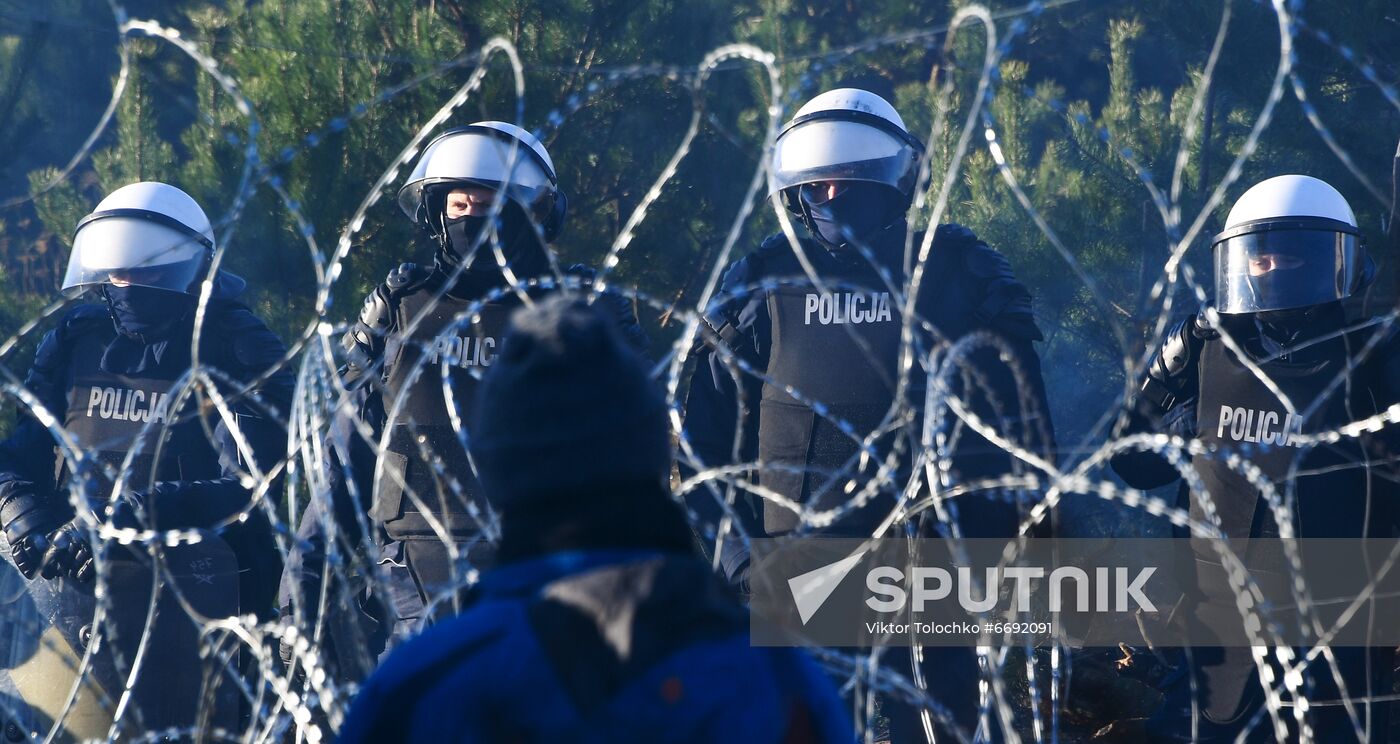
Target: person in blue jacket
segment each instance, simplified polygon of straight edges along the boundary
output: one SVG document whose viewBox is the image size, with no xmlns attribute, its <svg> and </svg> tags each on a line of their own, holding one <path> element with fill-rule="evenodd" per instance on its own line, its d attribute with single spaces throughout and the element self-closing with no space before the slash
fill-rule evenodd
<svg viewBox="0 0 1400 744">
<path fill-rule="evenodd" d="M 64 577 L 85 584 L 95 576 L 90 532 L 73 510 L 74 501 L 118 527 L 153 529 L 218 529 L 238 559 L 241 610 L 270 619 L 282 563 L 266 507 L 278 497 L 276 482 L 262 493 L 245 484 L 252 475 L 275 478 L 285 451 L 286 431 L 282 421 L 290 409 L 295 380 L 282 364 L 286 346 L 237 298 L 246 287 L 244 279 L 217 271 L 200 330 L 199 368 L 208 373 L 228 407 L 222 412 L 193 396 L 180 397 L 180 382 L 192 369 L 197 297 L 209 273 L 214 247 L 214 231 L 205 213 L 188 194 L 169 184 L 142 181 L 113 191 L 79 224 L 62 290 L 70 297 L 95 296 L 101 301 L 74 305 L 41 340 L 24 385 L 64 430 L 74 449 L 62 452 L 53 434 L 31 407 L 22 405 L 15 433 L 0 445 L 0 521 L 13 563 L 27 579 Z M 114 477 L 124 476 L 121 497 L 111 500 Z"/>
<path fill-rule="evenodd" d="M 502 536 L 496 565 L 474 586 L 465 611 L 399 647 L 363 686 L 340 733 L 338 741 L 683 742 L 829 742 L 853 740 L 853 729 L 830 682 L 800 649 L 750 647 L 747 611 L 695 551 L 684 515 L 668 491 L 671 451 L 666 405 L 639 356 L 627 349 L 610 319 L 596 308 L 557 295 L 513 315 L 513 327 L 478 392 L 471 449 L 487 499 L 501 514 Z"/>
</svg>

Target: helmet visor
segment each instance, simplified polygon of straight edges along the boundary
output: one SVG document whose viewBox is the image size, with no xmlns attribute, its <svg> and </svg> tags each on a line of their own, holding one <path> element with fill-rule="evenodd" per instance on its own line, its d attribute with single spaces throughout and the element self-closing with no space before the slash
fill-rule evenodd
<svg viewBox="0 0 1400 744">
<path fill-rule="evenodd" d="M 1214 245 L 1217 310 L 1226 314 L 1238 314 L 1305 307 L 1339 300 L 1349 296 L 1359 285 L 1364 262 L 1355 234 L 1325 230 L 1273 230 L 1247 233 L 1224 239 Z"/>
<path fill-rule="evenodd" d="M 187 233 L 138 217 L 116 216 L 86 220 L 78 230 L 61 289 L 66 295 L 75 296 L 94 285 L 141 286 L 187 293 L 195 287 L 207 269 L 210 252 L 204 241 L 206 237 L 192 231 Z"/>
<path fill-rule="evenodd" d="M 411 216 L 416 213 L 425 188 L 441 184 L 464 183 L 476 185 L 503 193 L 528 211 L 532 211 L 554 192 L 554 184 L 529 146 L 516 140 L 490 132 L 467 131 L 435 142 L 423 153 L 399 196 L 400 207 Z"/>
<path fill-rule="evenodd" d="M 770 195 L 803 184 L 825 181 L 855 180 L 883 184 L 907 195 L 913 187 L 918 154 L 911 144 L 868 124 L 844 119 L 815 119 L 795 126 L 781 135 L 775 143 L 771 164 Z"/>
</svg>

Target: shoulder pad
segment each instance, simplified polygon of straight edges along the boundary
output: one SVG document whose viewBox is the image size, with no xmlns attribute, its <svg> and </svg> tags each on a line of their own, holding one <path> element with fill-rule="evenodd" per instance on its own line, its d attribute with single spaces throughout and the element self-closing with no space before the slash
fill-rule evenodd
<svg viewBox="0 0 1400 744">
<path fill-rule="evenodd" d="M 772 254 L 791 250 L 791 244 L 786 235 L 780 232 L 769 236 L 762 241 L 759 247 L 754 253 L 761 254 Z"/>
<path fill-rule="evenodd" d="M 796 259 L 792 244 L 783 233 L 779 232 L 769 236 L 760 243 L 759 247 L 732 263 L 726 271 L 720 287 L 734 287 L 749 283 L 763 277 L 783 274 L 785 264 Z M 807 250 L 806 241 L 799 241 Z"/>
<path fill-rule="evenodd" d="M 759 253 L 752 253 L 731 263 L 722 276 L 715 296 L 711 298 L 711 308 L 718 310 L 722 314 L 737 312 L 740 307 L 762 291 L 755 286 L 764 276 L 766 267 Z M 717 299 L 719 303 L 717 309 L 714 304 Z"/>
<path fill-rule="evenodd" d="M 46 372 L 60 366 L 67 357 L 68 349 L 77 338 L 87 333 L 113 327 L 111 317 L 105 307 L 94 304 L 81 304 L 70 309 L 62 315 L 57 325 L 43 336 L 36 351 L 34 366 L 37 371 Z"/>
<path fill-rule="evenodd" d="M 974 236 L 971 232 L 957 225 L 959 231 L 951 233 L 958 242 L 963 266 L 979 293 L 974 314 L 981 323 L 1009 323 L 1018 326 L 1028 322 L 1033 327 L 1033 298 L 1028 288 L 1016 278 L 1010 262 L 1005 256 Z M 1039 329 L 1028 330 L 1029 338 L 1040 340 Z"/>
<path fill-rule="evenodd" d="M 244 369 L 257 373 L 263 372 L 279 361 L 286 353 L 286 347 L 278 336 L 266 326 L 264 322 L 246 307 L 238 306 L 230 312 L 226 313 L 222 323 L 226 331 L 222 341 L 231 345 L 234 358 Z"/>
<path fill-rule="evenodd" d="M 282 342 L 251 309 L 240 303 L 229 301 L 216 301 L 209 305 L 206 326 L 201 343 L 214 360 L 222 360 L 221 365 L 229 363 L 223 371 L 230 373 L 247 372 L 259 375 L 277 362 L 286 352 L 286 347 Z"/>
<path fill-rule="evenodd" d="M 786 260 L 796 260 L 793 244 L 780 232 L 766 238 L 757 249 L 746 256 L 752 270 L 752 276 L 761 276 L 775 269 L 775 264 L 779 265 Z M 804 251 L 821 250 L 812 245 L 810 241 L 799 239 Z"/>
<path fill-rule="evenodd" d="M 64 339 L 59 329 L 54 329 L 44 334 L 40 341 L 36 351 L 32 374 L 36 372 L 42 374 L 46 374 L 58 368 L 66 354 Z"/>
<path fill-rule="evenodd" d="M 718 289 L 719 292 L 726 293 L 736 290 L 749 283 L 752 272 L 753 263 L 750 256 L 746 256 L 731 263 L 723 272 Z"/>
<path fill-rule="evenodd" d="M 1015 281 L 1014 271 L 1009 260 L 1001 253 L 976 237 L 963 227 L 964 234 L 954 233 L 952 238 L 959 243 L 963 253 L 964 266 L 975 278 L 987 280 L 1006 279 Z"/>
<path fill-rule="evenodd" d="M 980 242 L 973 231 L 962 225 L 954 223 L 944 223 L 936 227 L 935 232 L 935 240 L 963 243 L 975 243 Z"/>
<path fill-rule="evenodd" d="M 1363 364 L 1384 370 L 1383 374 L 1389 377 L 1400 374 L 1400 324 L 1392 324 L 1389 328 L 1379 331 L 1372 327 L 1364 327 L 1353 330 L 1347 334 L 1351 348 L 1355 350 L 1363 348 L 1374 339 L 1375 343 L 1374 348 Z M 1378 320 L 1373 317 L 1368 320 Z"/>
<path fill-rule="evenodd" d="M 60 320 L 59 327 L 61 334 L 79 334 L 111 322 L 110 312 L 102 305 L 87 303 L 75 306 L 66 312 Z"/>
<path fill-rule="evenodd" d="M 208 310 L 208 322 L 215 325 L 220 332 L 237 333 L 252 329 L 265 328 L 263 322 L 247 307 L 239 303 L 211 303 Z"/>
<path fill-rule="evenodd" d="M 405 263 L 388 274 L 385 283 L 372 290 L 365 298 L 356 322 L 342 336 L 341 345 L 346 354 L 346 364 L 340 371 L 341 381 L 353 390 L 367 384 L 371 378 L 370 372 L 379 366 L 387 337 L 395 329 L 399 298 L 426 284 L 432 273 L 411 263 Z"/>
<path fill-rule="evenodd" d="M 406 262 L 390 271 L 385 280 L 384 286 L 392 296 L 398 296 L 409 292 L 425 284 L 432 274 L 432 269 L 425 267 L 421 267 L 411 262 Z"/>
</svg>

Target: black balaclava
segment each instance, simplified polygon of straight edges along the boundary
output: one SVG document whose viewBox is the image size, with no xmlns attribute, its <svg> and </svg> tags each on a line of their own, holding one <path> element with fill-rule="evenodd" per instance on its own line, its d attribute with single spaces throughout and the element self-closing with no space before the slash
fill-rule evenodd
<svg viewBox="0 0 1400 744">
<path fill-rule="evenodd" d="M 186 293 L 140 286 L 129 286 L 121 287 L 109 284 L 102 287 L 102 294 L 118 332 L 127 337 L 142 344 L 151 344 L 168 339 L 172 332 L 181 326 L 195 306 L 197 298 Z"/>
<path fill-rule="evenodd" d="M 465 257 L 469 257 L 461 274 L 462 289 L 479 291 L 506 284 L 490 239 L 480 239 L 490 218 L 486 216 L 465 216 L 452 219 L 446 218 L 440 200 L 434 210 L 441 220 L 443 237 L 435 255 L 435 263 L 441 274 L 452 275 Z M 497 239 L 508 265 L 517 278 L 531 277 L 545 273 L 549 267 L 547 250 L 538 237 L 525 210 L 513 201 L 507 200 L 497 216 Z"/>
<path fill-rule="evenodd" d="M 1288 355 L 1289 347 L 1312 338 L 1334 331 L 1345 323 L 1345 313 L 1339 301 L 1284 309 L 1263 311 L 1254 314 L 1264 349 L 1271 355 Z M 1250 283 L 1259 298 L 1313 297 L 1322 296 L 1331 291 L 1336 280 L 1335 273 L 1306 260 L 1300 265 L 1288 268 L 1275 268 L 1259 276 L 1249 278 Z"/>
<path fill-rule="evenodd" d="M 835 197 L 821 204 L 812 204 L 807 198 L 805 190 L 800 191 L 801 207 L 807 218 L 808 226 L 820 243 L 830 251 L 845 250 L 850 242 L 867 240 L 879 230 L 897 220 L 899 216 L 897 193 L 884 185 L 862 182 L 849 182 Z"/>
<path fill-rule="evenodd" d="M 1278 298 L 1323 297 L 1335 292 L 1336 272 L 1326 265 L 1319 266 L 1318 262 L 1306 261 L 1297 266 L 1286 268 L 1274 268 L 1259 276 L 1250 277 L 1249 282 L 1253 290 L 1259 298 Z M 1261 316 L 1269 315 L 1282 319 L 1299 316 L 1314 304 L 1306 307 L 1260 312 Z"/>
<path fill-rule="evenodd" d="M 100 368 L 110 373 L 131 375 L 149 372 L 159 367 L 178 332 L 188 329 L 198 298 L 185 293 L 139 286 L 120 287 L 113 285 L 103 285 L 100 290 L 118 333 L 106 348 L 99 362 Z"/>
</svg>

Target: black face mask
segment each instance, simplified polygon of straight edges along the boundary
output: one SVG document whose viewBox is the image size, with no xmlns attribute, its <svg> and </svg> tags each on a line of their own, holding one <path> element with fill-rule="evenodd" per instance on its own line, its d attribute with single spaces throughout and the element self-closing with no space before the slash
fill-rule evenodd
<svg viewBox="0 0 1400 744">
<path fill-rule="evenodd" d="M 830 249 L 840 249 L 846 247 L 848 243 L 864 241 L 891 222 L 893 208 L 889 190 L 876 184 L 864 183 L 850 183 L 832 199 L 816 205 L 811 201 L 805 188 L 800 193 L 804 209 L 810 217 L 810 226 L 818 240 Z"/>
<path fill-rule="evenodd" d="M 436 257 L 438 268 L 445 273 L 451 274 L 467 255 L 471 255 L 464 268 L 467 274 L 492 281 L 505 281 L 490 240 L 482 239 L 489 217 L 464 216 L 457 218 L 444 218 L 445 240 Z M 504 205 L 498 216 L 497 237 L 508 266 L 517 277 L 537 276 L 549 268 L 547 255 L 523 209 L 512 202 Z"/>
<path fill-rule="evenodd" d="M 1306 264 L 1291 268 L 1277 268 L 1248 280 L 1264 306 L 1287 304 L 1300 298 L 1311 298 L 1335 296 L 1335 272 L 1329 271 L 1327 266 L 1320 267 Z"/>
<path fill-rule="evenodd" d="M 101 291 L 118 330 L 123 335 L 143 343 L 151 343 L 165 339 L 186 320 L 195 307 L 197 298 L 184 293 L 139 286 L 120 287 L 113 285 L 104 285 Z"/>
<path fill-rule="evenodd" d="M 450 264 L 455 265 L 460 262 L 462 257 L 468 254 L 487 225 L 487 217 L 464 216 L 457 218 L 443 218 L 445 237 L 443 251 L 446 258 L 450 259 Z M 481 245 L 478 250 L 490 247 L 486 245 Z"/>
</svg>

